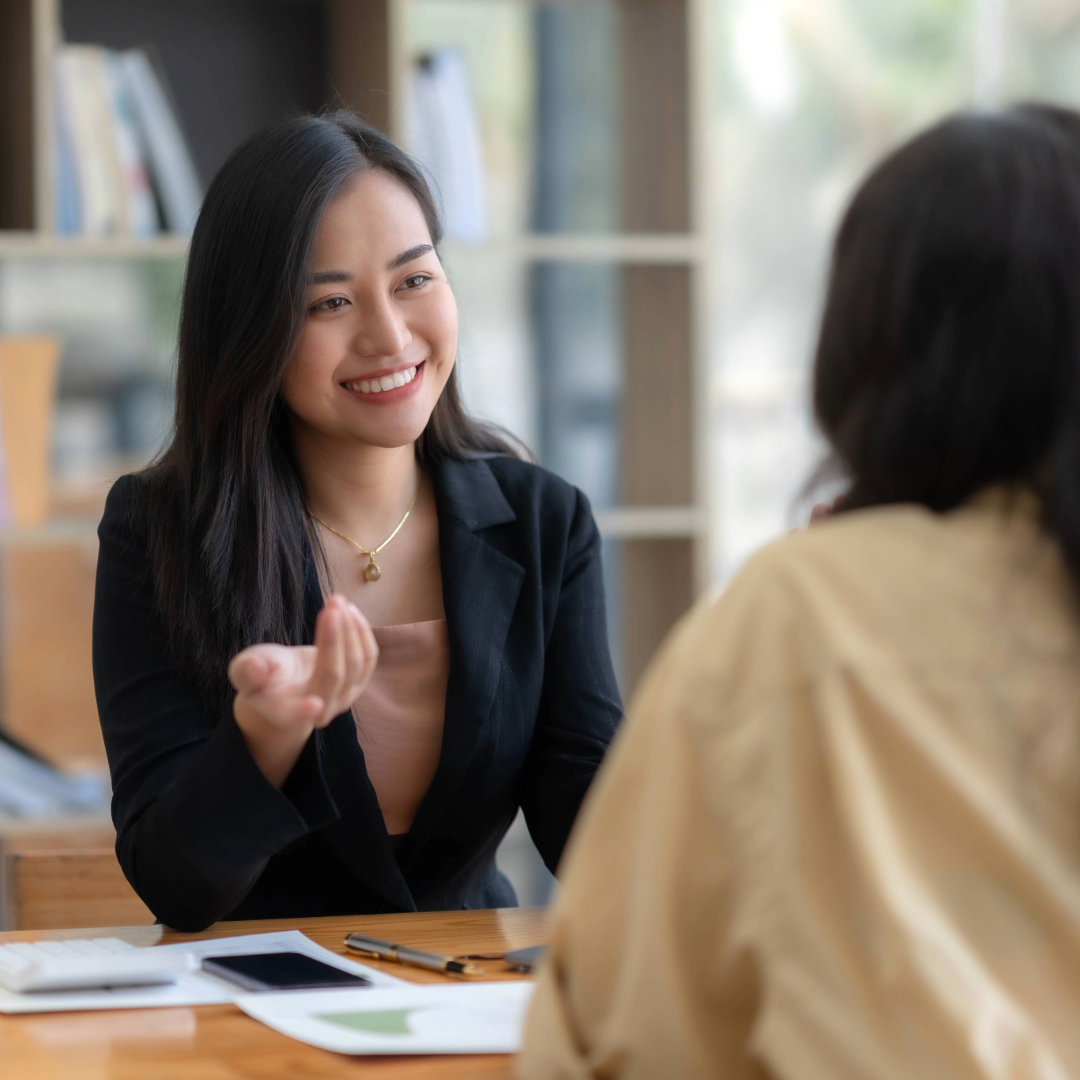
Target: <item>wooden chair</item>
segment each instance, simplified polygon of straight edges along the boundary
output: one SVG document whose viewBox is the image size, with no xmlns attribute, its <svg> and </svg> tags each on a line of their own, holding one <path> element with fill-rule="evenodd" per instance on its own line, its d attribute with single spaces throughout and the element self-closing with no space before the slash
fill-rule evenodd
<svg viewBox="0 0 1080 1080">
<path fill-rule="evenodd" d="M 4 869 L 6 922 L 7 929 L 65 929 L 154 923 L 154 916 L 138 897 L 124 876 L 113 850 L 38 853 L 32 852 L 13 853 L 6 856 Z"/>
</svg>

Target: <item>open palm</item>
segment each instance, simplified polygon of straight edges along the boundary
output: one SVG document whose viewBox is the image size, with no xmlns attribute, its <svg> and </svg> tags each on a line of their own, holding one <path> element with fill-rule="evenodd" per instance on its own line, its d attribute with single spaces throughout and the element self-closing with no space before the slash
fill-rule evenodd
<svg viewBox="0 0 1080 1080">
<path fill-rule="evenodd" d="M 323 727 L 336 716 L 350 708 L 362 692 L 376 666 L 379 650 L 370 626 L 363 614 L 341 595 L 331 596 L 317 618 L 314 646 L 286 646 L 268 643 L 251 646 L 237 654 L 229 665 L 228 676 L 237 693 L 233 712 L 246 737 L 261 741 L 279 731 L 283 737 L 302 735 L 305 739 L 313 728 Z"/>
</svg>

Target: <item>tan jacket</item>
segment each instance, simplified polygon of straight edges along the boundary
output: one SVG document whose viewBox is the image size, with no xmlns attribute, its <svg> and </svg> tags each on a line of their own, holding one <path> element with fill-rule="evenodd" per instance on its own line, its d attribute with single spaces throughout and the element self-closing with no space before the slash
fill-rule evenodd
<svg viewBox="0 0 1080 1080">
<path fill-rule="evenodd" d="M 771 546 L 754 558 L 715 604 L 700 607 L 681 624 L 655 664 L 586 805 L 565 862 L 549 961 L 541 975 L 518 1068 L 521 1078 L 781 1078 L 785 1080 L 1006 1080 L 1080 1077 L 1080 612 L 1056 545 L 1040 531 L 1034 503 L 996 490 L 945 516 L 908 506 L 852 513 Z"/>
</svg>

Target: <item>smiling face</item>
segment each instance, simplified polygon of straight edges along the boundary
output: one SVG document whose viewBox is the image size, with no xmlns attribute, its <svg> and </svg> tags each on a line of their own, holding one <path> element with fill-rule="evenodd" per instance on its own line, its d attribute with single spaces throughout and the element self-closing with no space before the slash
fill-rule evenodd
<svg viewBox="0 0 1080 1080">
<path fill-rule="evenodd" d="M 454 297 L 434 248 L 421 207 L 409 190 L 386 172 L 372 168 L 358 176 L 328 207 L 318 228 L 306 296 L 306 313 L 301 335 L 284 375 L 282 394 L 295 423 L 320 436 L 389 448 L 412 444 L 423 431 L 452 370 L 457 348 L 457 311 Z"/>
</svg>

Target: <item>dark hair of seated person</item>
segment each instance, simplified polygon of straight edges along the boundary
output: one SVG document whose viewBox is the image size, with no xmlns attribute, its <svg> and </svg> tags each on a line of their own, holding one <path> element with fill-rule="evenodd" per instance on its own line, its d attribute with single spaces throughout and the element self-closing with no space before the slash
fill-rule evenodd
<svg viewBox="0 0 1080 1080">
<path fill-rule="evenodd" d="M 1032 488 L 1042 497 L 1049 526 L 1057 536 L 1075 577 L 1080 574 L 1080 114 L 1044 105 L 1024 105 L 996 114 L 962 114 L 942 122 L 887 157 L 858 191 L 843 220 L 834 247 L 830 284 L 817 348 L 813 393 L 816 416 L 851 484 L 841 509 L 914 501 L 941 512 L 954 508 L 991 482 L 1014 482 Z"/>
</svg>

